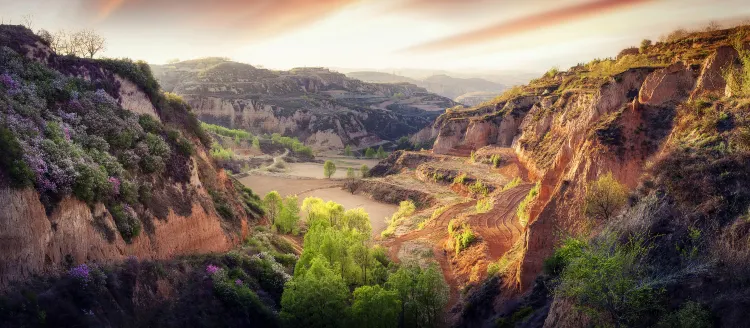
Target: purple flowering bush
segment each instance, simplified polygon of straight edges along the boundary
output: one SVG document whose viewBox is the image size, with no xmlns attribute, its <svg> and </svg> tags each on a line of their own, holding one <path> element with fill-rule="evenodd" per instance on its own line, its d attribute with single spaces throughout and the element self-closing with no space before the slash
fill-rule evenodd
<svg viewBox="0 0 750 328">
<path fill-rule="evenodd" d="M 89 81 L 58 72 L 23 57 L 9 48 L 0 48 L 0 169 L 11 177 L 13 186 L 20 187 L 32 185 L 39 192 L 41 201 L 49 212 L 66 196 L 72 195 L 89 204 L 104 203 L 114 218 L 122 237 L 127 241 L 138 235 L 141 227 L 139 215 L 142 211 L 125 210 L 149 197 L 138 197 L 138 188 L 146 182 L 161 178 L 163 173 L 175 182 L 189 181 L 192 149 L 192 142 L 174 127 L 185 125 L 193 126 L 187 105 L 174 96 L 168 99 L 158 93 L 158 84 L 152 84 L 153 78 L 146 66 L 127 61 L 105 60 L 96 63 L 132 80 L 138 85 L 148 85 L 149 94 L 158 110 L 168 108 L 164 124 L 150 117 L 143 117 L 122 108 L 113 96 L 119 87 L 105 76 L 91 76 Z M 187 119 L 187 123 L 180 121 L 183 116 Z"/>
<path fill-rule="evenodd" d="M 206 268 L 206 273 L 210 275 L 214 275 L 222 269 L 212 264 L 209 264 Z"/>
<path fill-rule="evenodd" d="M 77 266 L 70 269 L 68 273 L 70 277 L 74 278 L 82 284 L 87 285 L 91 279 L 91 271 L 87 264 L 81 264 Z"/>
</svg>

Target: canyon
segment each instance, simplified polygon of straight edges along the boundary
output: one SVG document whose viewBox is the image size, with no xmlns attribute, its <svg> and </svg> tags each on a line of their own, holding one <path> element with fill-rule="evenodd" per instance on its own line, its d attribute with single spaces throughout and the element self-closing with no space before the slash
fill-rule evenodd
<svg viewBox="0 0 750 328">
<path fill-rule="evenodd" d="M 164 90 L 182 96 L 191 106 L 202 121 L 231 128 L 244 129 L 256 134 L 268 134 L 277 133 L 287 136 L 296 137 L 316 150 L 340 150 L 349 145 L 359 149 L 391 142 L 421 130 L 446 109 L 458 105 L 450 99 L 428 92 L 424 89 L 408 83 L 390 84 L 366 83 L 325 68 L 297 68 L 287 71 L 273 71 L 219 58 L 207 58 L 164 65 L 152 65 L 154 75 Z"/>
</svg>

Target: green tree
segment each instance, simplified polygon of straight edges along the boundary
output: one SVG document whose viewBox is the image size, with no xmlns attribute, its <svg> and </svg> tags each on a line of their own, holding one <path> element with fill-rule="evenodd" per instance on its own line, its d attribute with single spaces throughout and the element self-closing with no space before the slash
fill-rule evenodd
<svg viewBox="0 0 750 328">
<path fill-rule="evenodd" d="M 312 262 L 311 267 L 304 274 L 298 275 L 288 282 L 284 290 L 281 301 L 282 308 L 280 316 L 287 327 L 344 327 L 346 323 L 347 304 L 349 296 L 349 291 L 343 279 L 334 273 L 321 258 L 315 258 Z"/>
<path fill-rule="evenodd" d="M 276 191 L 271 191 L 264 196 L 263 202 L 265 206 L 267 217 L 271 222 L 273 224 L 275 224 L 277 218 L 283 206 L 282 199 L 281 195 Z"/>
<path fill-rule="evenodd" d="M 324 163 L 324 173 L 325 177 L 330 179 L 332 175 L 334 175 L 336 171 L 336 166 L 332 161 L 328 160 Z"/>
<path fill-rule="evenodd" d="M 353 168 L 347 168 L 346 178 L 347 177 L 349 179 L 354 179 L 356 177 L 355 172 Z"/>
<path fill-rule="evenodd" d="M 449 289 L 440 272 L 434 264 L 428 268 L 423 270 L 416 266 L 403 266 L 389 277 L 386 285 L 389 290 L 393 290 L 397 292 L 401 301 L 402 306 L 400 327 L 434 327 L 439 325 L 443 318 L 443 310 L 448 301 Z"/>
<path fill-rule="evenodd" d="M 373 149 L 368 147 L 365 152 L 365 157 L 369 159 L 375 158 L 377 154 L 376 153 Z"/>
<path fill-rule="evenodd" d="M 382 145 L 378 148 L 377 153 L 377 158 L 382 159 L 386 158 L 388 155 L 384 150 L 384 149 Z"/>
<path fill-rule="evenodd" d="M 260 142 L 258 137 L 253 137 L 252 142 L 252 144 L 253 148 L 258 149 L 260 149 Z"/>
<path fill-rule="evenodd" d="M 398 139 L 396 143 L 397 145 L 396 149 L 401 150 L 407 150 L 412 148 L 412 144 L 410 142 L 409 138 L 405 136 L 402 136 L 402 137 Z"/>
<path fill-rule="evenodd" d="M 344 155 L 347 156 L 351 157 L 353 153 L 352 152 L 351 147 L 348 145 L 347 145 L 344 150 Z"/>
<path fill-rule="evenodd" d="M 354 290 L 353 295 L 353 301 L 351 309 L 351 322 L 350 326 L 354 327 L 369 328 L 384 328 L 397 327 L 399 314 L 401 310 L 401 303 L 397 292 L 386 290 L 379 286 L 363 286 Z"/>
<path fill-rule="evenodd" d="M 615 327 L 636 326 L 642 322 L 644 316 L 659 310 L 658 298 L 660 291 L 654 288 L 655 280 L 647 274 L 646 265 L 643 259 L 648 250 L 640 240 L 636 239 L 621 245 L 615 235 L 607 235 L 571 255 L 579 255 L 570 259 L 561 276 L 560 284 L 556 291 L 559 295 L 570 298 L 576 303 L 576 307 L 581 309 L 591 317 L 602 325 L 613 323 Z"/>
<path fill-rule="evenodd" d="M 363 178 L 367 178 L 369 175 L 369 168 L 368 166 L 363 164 L 360 168 L 361 177 Z"/>
<path fill-rule="evenodd" d="M 640 53 L 645 53 L 652 44 L 652 41 L 648 39 L 643 39 L 641 42 L 639 50 Z"/>
<path fill-rule="evenodd" d="M 620 184 L 613 176 L 610 171 L 588 185 L 584 202 L 584 208 L 585 214 L 591 217 L 602 220 L 608 220 L 613 217 L 620 208 L 625 205 L 627 198 L 627 191 L 624 185 Z"/>
<path fill-rule="evenodd" d="M 295 196 L 287 196 L 284 201 L 284 203 L 278 216 L 278 220 L 276 220 L 276 226 L 279 232 L 284 233 L 297 233 L 297 226 L 300 218 L 299 215 L 300 210 L 298 204 L 298 198 Z"/>
</svg>

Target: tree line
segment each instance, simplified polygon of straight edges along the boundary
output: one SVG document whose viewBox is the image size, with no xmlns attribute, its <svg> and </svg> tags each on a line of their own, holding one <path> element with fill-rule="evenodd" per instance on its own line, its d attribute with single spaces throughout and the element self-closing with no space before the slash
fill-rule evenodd
<svg viewBox="0 0 750 328">
<path fill-rule="evenodd" d="M 443 312 L 448 300 L 448 287 L 439 269 L 435 265 L 424 268 L 412 265 L 399 265 L 390 261 L 384 248 L 372 244 L 371 236 L 372 230 L 369 215 L 361 208 L 346 210 L 341 204 L 312 197 L 307 197 L 299 208 L 295 195 L 283 198 L 275 191 L 265 196 L 268 214 L 280 232 L 299 231 L 306 227 L 302 253 L 295 266 L 293 278 L 286 284 L 282 297 L 280 315 L 285 325 L 292 327 L 435 327 L 443 323 Z"/>
</svg>

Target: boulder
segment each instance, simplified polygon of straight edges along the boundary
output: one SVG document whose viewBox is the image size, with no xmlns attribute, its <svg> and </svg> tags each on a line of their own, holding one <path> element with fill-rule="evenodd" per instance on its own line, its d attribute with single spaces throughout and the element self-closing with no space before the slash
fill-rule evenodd
<svg viewBox="0 0 750 328">
<path fill-rule="evenodd" d="M 646 78 L 640 90 L 638 99 L 640 104 L 663 107 L 675 104 L 687 98 L 696 83 L 696 76 L 692 69 L 682 62 L 678 62 L 667 67 L 656 71 L 652 73 Z"/>
<path fill-rule="evenodd" d="M 733 47 L 727 46 L 723 46 L 718 48 L 715 52 L 706 59 L 699 77 L 696 84 L 695 88 L 690 97 L 691 100 L 706 96 L 715 96 L 719 97 L 724 94 L 726 86 L 726 82 L 723 76 L 723 70 L 734 63 L 738 56 L 738 52 Z"/>
</svg>

